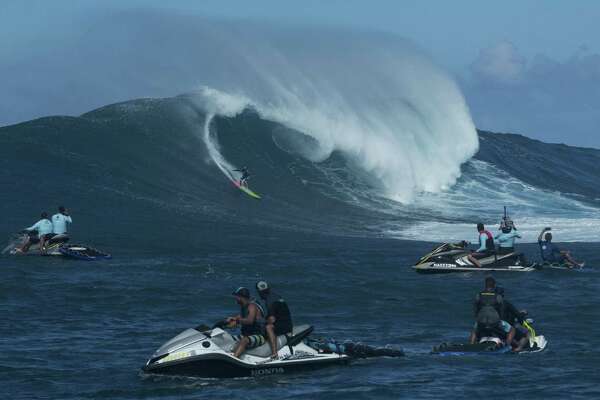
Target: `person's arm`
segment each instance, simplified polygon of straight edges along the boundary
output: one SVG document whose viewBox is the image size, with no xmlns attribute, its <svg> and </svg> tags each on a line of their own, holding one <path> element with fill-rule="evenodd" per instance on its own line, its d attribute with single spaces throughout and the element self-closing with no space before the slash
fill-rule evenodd
<svg viewBox="0 0 600 400">
<path fill-rule="evenodd" d="M 517 228 L 515 228 L 512 233 L 513 235 L 513 237 L 518 238 L 522 238 L 521 236 L 516 229 Z"/>
<path fill-rule="evenodd" d="M 538 237 L 538 242 L 542 242 L 543 241 L 543 237 L 546 232 L 550 230 L 549 228 L 544 228 L 541 232 L 539 236 Z"/>
<path fill-rule="evenodd" d="M 484 252 L 487 248 L 486 244 L 487 235 L 483 234 L 480 234 L 479 237 L 479 241 L 480 247 L 475 251 L 478 252 Z M 486 239 L 482 239 L 485 237 Z"/>
<path fill-rule="evenodd" d="M 68 223 L 72 223 L 72 219 L 70 215 L 65 213 L 66 214 L 63 214 L 65 217 L 66 222 Z"/>
<path fill-rule="evenodd" d="M 238 322 L 239 323 L 243 325 L 249 325 L 254 323 L 257 316 L 257 312 L 258 312 L 257 308 L 254 304 L 250 304 L 248 307 L 248 315 L 246 318 L 242 318 L 239 315 L 237 320 Z"/>
<path fill-rule="evenodd" d="M 30 227 L 24 229 L 27 231 L 30 231 L 39 230 L 39 225 L 40 227 L 41 220 L 40 220 Z"/>
<path fill-rule="evenodd" d="M 228 317 L 225 319 L 229 324 L 229 322 L 233 322 L 232 321 L 237 323 L 241 318 L 241 315 L 238 315 L 234 316 Z"/>
<path fill-rule="evenodd" d="M 277 321 L 276 316 L 278 313 L 279 302 L 274 302 L 269 308 L 269 313 L 266 319 L 268 324 L 273 324 Z"/>
</svg>

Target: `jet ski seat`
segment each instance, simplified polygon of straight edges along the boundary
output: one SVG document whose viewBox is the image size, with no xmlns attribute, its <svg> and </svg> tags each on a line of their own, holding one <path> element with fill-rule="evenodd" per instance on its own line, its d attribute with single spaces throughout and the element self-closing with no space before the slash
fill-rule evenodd
<svg viewBox="0 0 600 400">
<path fill-rule="evenodd" d="M 68 242 L 70 238 L 69 237 L 67 234 L 58 234 L 51 238 L 48 242 L 49 244 L 56 243 L 64 243 Z"/>
<path fill-rule="evenodd" d="M 278 350 L 286 345 L 293 346 L 299 343 L 313 331 L 313 327 L 309 325 L 306 324 L 302 325 L 294 326 L 292 333 L 287 335 L 282 335 L 278 336 L 277 340 Z M 252 355 L 257 357 L 268 358 L 271 354 L 271 348 L 268 342 L 253 349 L 246 350 L 246 354 Z"/>
</svg>

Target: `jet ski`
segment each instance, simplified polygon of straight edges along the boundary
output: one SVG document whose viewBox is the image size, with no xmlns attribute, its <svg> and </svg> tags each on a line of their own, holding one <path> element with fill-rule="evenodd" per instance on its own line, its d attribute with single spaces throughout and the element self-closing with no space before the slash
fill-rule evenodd
<svg viewBox="0 0 600 400">
<path fill-rule="evenodd" d="M 493 355 L 504 354 L 512 351 L 511 347 L 503 344 L 503 343 L 500 339 L 493 337 L 483 337 L 479 342 L 474 344 L 466 343 L 443 343 L 433 348 L 432 353 L 437 355 L 444 356 L 482 355 Z M 539 335 L 530 340 L 529 346 L 516 354 L 541 352 L 545 349 L 548 343 L 544 336 Z"/>
<path fill-rule="evenodd" d="M 254 377 L 278 374 L 284 374 L 345 363 L 349 361 L 350 357 L 344 354 L 319 352 L 302 341 L 312 333 L 313 327 L 309 325 L 301 325 L 294 327 L 292 334 L 279 336 L 277 340 L 279 349 L 277 359 L 271 359 L 271 349 L 268 343 L 253 349 L 249 349 L 237 359 L 232 355 L 237 339 L 219 326 L 211 328 L 205 327 L 199 327 L 195 329 L 187 329 L 167 342 L 157 350 L 147 362 L 143 369 L 144 373 L 189 376 L 208 378 Z"/>
<path fill-rule="evenodd" d="M 63 257 L 89 261 L 96 260 L 105 260 L 113 257 L 109 254 L 86 245 L 76 244 L 71 244 L 67 243 L 70 238 L 67 234 L 56 235 L 46 242 L 46 250 L 43 254 L 40 250 L 40 243 L 37 237 L 37 232 L 22 232 L 24 233 L 14 235 L 10 238 L 7 246 L 2 250 L 2 254 L 20 255 L 26 255 L 59 256 Z M 17 250 L 25 241 L 28 237 L 33 238 L 34 242 L 26 253 L 22 253 Z"/>
<path fill-rule="evenodd" d="M 64 244 L 58 248 L 58 252 L 65 257 L 88 261 L 101 260 L 105 260 L 110 259 L 113 257 L 109 254 L 88 246 L 77 244 L 69 244 L 71 245 Z"/>
<path fill-rule="evenodd" d="M 39 238 L 37 240 L 37 233 L 35 230 L 30 232 L 23 232 L 12 236 L 9 241 L 6 247 L 2 250 L 2 254 L 21 255 L 41 255 Z M 69 236 L 65 234 L 55 236 L 46 242 L 46 251 L 43 255 L 52 256 L 63 256 L 59 249 L 69 241 Z M 34 238 L 32 243 L 27 253 L 19 253 L 17 249 L 23 244 L 28 237 Z"/>
<path fill-rule="evenodd" d="M 585 264 L 581 265 L 582 266 L 577 265 L 573 265 L 566 263 L 557 263 L 559 262 L 552 263 L 545 261 L 544 262 L 540 264 L 540 268 L 546 270 L 546 269 L 555 270 L 581 270 L 584 268 Z"/>
<path fill-rule="evenodd" d="M 443 243 L 421 258 L 413 268 L 420 273 L 445 273 L 456 272 L 489 271 L 528 272 L 538 269 L 537 264 L 528 262 L 522 253 L 514 252 L 503 254 L 494 254 L 488 257 L 479 259 L 481 267 L 476 266 L 467 258 L 471 251 L 467 248 L 468 242 L 465 241 L 457 243 Z"/>
<path fill-rule="evenodd" d="M 481 355 L 490 355 L 503 354 L 508 352 L 512 352 L 512 348 L 499 338 L 489 336 L 480 338 L 478 343 L 473 344 L 469 343 L 443 343 L 433 348 L 432 353 L 443 356 Z M 543 335 L 537 335 L 532 325 L 534 320 L 528 318 L 523 322 L 523 326 L 529 331 L 529 341 L 526 347 L 516 354 L 522 354 L 540 352 L 546 348 L 548 342 Z"/>
</svg>

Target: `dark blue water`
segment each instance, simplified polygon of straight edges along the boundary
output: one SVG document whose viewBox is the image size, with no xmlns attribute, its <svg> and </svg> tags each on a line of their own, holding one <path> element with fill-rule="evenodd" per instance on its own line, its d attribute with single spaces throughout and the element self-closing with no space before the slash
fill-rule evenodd
<svg viewBox="0 0 600 400">
<path fill-rule="evenodd" d="M 597 366 L 600 361 L 598 311 L 599 274 L 594 268 L 578 271 L 507 273 L 496 276 L 511 301 L 534 316 L 537 330 L 550 341 L 547 350 L 540 354 L 442 358 L 428 354 L 432 347 L 442 342 L 466 340 L 472 323 L 471 299 L 484 283 L 482 274 L 419 275 L 408 267 L 429 245 L 388 240 L 340 239 L 325 241 L 304 239 L 294 242 L 267 243 L 251 252 L 228 251 L 208 254 L 203 251 L 185 256 L 143 255 L 116 252 L 114 261 L 94 263 L 32 257 L 1 259 L 0 287 L 3 322 L 1 330 L 0 374 L 5 398 L 117 399 L 246 398 L 431 398 L 594 398 L 599 396 Z M 349 339 L 369 344 L 401 346 L 407 354 L 405 358 L 361 360 L 345 366 L 286 376 L 230 380 L 149 377 L 141 375 L 140 368 L 160 344 L 187 327 L 212 322 L 237 311 L 230 293 L 239 285 L 251 286 L 259 279 L 268 279 L 288 300 L 296 322 L 314 323 L 317 334 L 341 340 Z M 598 265 L 599 245 L 571 245 L 591 265 Z"/>
<path fill-rule="evenodd" d="M 417 207 L 405 206 L 374 195 L 376 190 L 340 153 L 317 165 L 281 147 L 274 139 L 283 128 L 248 111 L 233 118 L 215 117 L 211 128 L 218 138 L 223 156 L 237 165 L 249 164 L 255 176 L 252 185 L 264 198 L 256 202 L 233 187 L 211 161 L 200 135 L 206 115 L 183 98 L 137 101 L 100 109 L 80 117 L 51 117 L 0 129 L 0 234 L 7 236 L 35 222 L 41 210 L 51 211 L 62 202 L 73 214 L 72 236 L 76 242 L 89 243 L 114 255 L 112 261 L 93 263 L 38 257 L 0 257 L 0 393 L 2 398 L 100 399 L 263 398 L 532 398 L 599 398 L 597 366 L 600 362 L 599 291 L 600 244 L 565 243 L 588 267 L 582 271 L 543 271 L 497 275 L 510 300 L 535 318 L 537 332 L 546 336 L 550 344 L 544 353 L 517 356 L 441 358 L 428 354 L 440 342 L 466 340 L 473 322 L 471 301 L 483 284 L 483 274 L 420 276 L 409 267 L 434 245 L 391 239 L 387 229 L 411 232 L 422 223 L 473 224 L 480 219 L 497 223 L 499 210 L 487 204 L 492 199 L 509 200 L 528 217 L 530 232 L 543 228 L 536 212 L 553 225 L 557 239 L 565 236 L 564 223 L 590 242 L 596 239 L 599 151 L 544 144 L 518 136 L 481 133 L 481 149 L 475 162 L 466 165 L 456 188 Z M 266 279 L 288 300 L 296 322 L 314 324 L 317 335 L 381 346 L 403 347 L 407 356 L 399 359 L 371 359 L 303 374 L 252 379 L 210 380 L 145 376 L 139 370 L 157 347 L 186 328 L 215 321 L 237 311 L 230 293 L 241 285 L 252 287 L 258 279 Z M 522 245 L 532 258 L 537 258 L 536 245 Z M 449 204 L 460 216 L 442 210 Z M 541 161 L 539 154 L 551 154 L 551 160 Z M 490 184 L 509 180 L 507 187 Z"/>
</svg>

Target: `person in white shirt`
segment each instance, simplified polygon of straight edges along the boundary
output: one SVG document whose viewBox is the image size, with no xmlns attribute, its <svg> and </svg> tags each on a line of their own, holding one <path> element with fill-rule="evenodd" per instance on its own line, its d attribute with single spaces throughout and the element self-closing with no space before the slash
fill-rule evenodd
<svg viewBox="0 0 600 400">
<path fill-rule="evenodd" d="M 56 235 L 62 235 L 67 233 L 67 224 L 72 224 L 72 219 L 67 211 L 64 206 L 59 206 L 58 209 L 59 213 L 52 216 L 52 227 L 53 225 L 52 232 Z"/>
<path fill-rule="evenodd" d="M 17 249 L 18 252 L 26 253 L 31 245 L 35 243 L 40 242 L 40 249 L 43 249 L 46 240 L 50 238 L 53 234 L 53 226 L 51 222 L 48 218 L 48 214 L 46 212 L 42 212 L 40 220 L 30 227 L 27 228 L 23 231 L 32 232 L 37 231 L 37 237 L 31 234 L 29 235 L 20 249 Z"/>
</svg>

